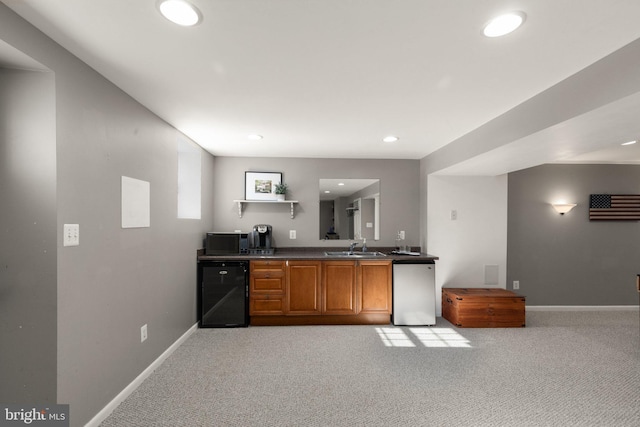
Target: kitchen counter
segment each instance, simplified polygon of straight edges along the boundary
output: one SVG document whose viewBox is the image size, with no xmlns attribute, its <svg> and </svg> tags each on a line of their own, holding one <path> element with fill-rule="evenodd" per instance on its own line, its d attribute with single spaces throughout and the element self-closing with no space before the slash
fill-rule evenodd
<svg viewBox="0 0 640 427">
<path fill-rule="evenodd" d="M 348 250 L 343 247 L 311 247 L 277 248 L 272 255 L 204 255 L 204 249 L 198 251 L 199 270 L 218 261 L 250 261 L 249 286 L 248 290 L 250 326 L 265 325 L 370 324 L 390 324 L 392 312 L 392 285 L 393 265 L 400 263 L 432 264 L 439 258 L 425 253 L 415 255 L 391 253 L 394 248 L 384 247 L 370 247 L 368 252 L 377 252 L 387 255 L 353 256 L 338 255 Z M 353 254 L 364 254 L 356 249 Z M 327 256 L 326 252 L 337 252 Z"/>
<path fill-rule="evenodd" d="M 203 250 L 198 251 L 198 261 L 205 261 L 228 260 L 260 260 L 264 259 L 281 260 L 343 260 L 347 259 L 362 260 L 371 260 L 412 261 L 422 262 L 427 261 L 434 261 L 440 259 L 436 256 L 424 253 L 420 253 L 420 255 L 394 254 L 392 252 L 395 248 L 383 247 L 370 247 L 368 252 L 381 252 L 388 256 L 355 257 L 351 258 L 343 256 L 329 256 L 324 253 L 329 252 L 347 251 L 348 249 L 344 247 L 291 247 L 289 248 L 276 248 L 273 255 L 252 255 L 248 254 L 236 255 L 205 255 Z M 354 254 L 363 254 L 359 248 L 355 248 Z"/>
</svg>

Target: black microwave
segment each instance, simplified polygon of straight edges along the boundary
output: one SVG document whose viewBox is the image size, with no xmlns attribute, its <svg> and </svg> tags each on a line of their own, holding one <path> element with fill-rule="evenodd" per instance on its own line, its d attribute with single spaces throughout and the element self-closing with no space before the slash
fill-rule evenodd
<svg viewBox="0 0 640 427">
<path fill-rule="evenodd" d="M 206 233 L 204 245 L 205 247 L 205 255 L 235 255 L 248 253 L 248 233 L 218 233 L 212 232 L 210 233 Z"/>
</svg>

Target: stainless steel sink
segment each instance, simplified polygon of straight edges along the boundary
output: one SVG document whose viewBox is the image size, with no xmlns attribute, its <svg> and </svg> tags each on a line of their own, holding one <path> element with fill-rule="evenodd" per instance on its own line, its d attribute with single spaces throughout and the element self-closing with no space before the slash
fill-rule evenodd
<svg viewBox="0 0 640 427">
<path fill-rule="evenodd" d="M 376 251 L 368 252 L 362 252 L 356 251 L 352 252 L 346 251 L 327 251 L 324 256 L 333 257 L 358 258 L 367 258 L 382 257 L 386 257 L 387 255 L 381 252 L 374 252 Z"/>
</svg>

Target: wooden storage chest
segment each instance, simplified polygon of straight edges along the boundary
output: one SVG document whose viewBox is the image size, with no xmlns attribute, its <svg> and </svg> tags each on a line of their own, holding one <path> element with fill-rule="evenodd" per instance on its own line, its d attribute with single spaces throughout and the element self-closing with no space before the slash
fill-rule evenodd
<svg viewBox="0 0 640 427">
<path fill-rule="evenodd" d="M 525 297 L 504 289 L 496 288 L 442 288 L 442 316 L 453 324 L 459 327 L 497 328 L 506 327 L 525 327 Z"/>
</svg>

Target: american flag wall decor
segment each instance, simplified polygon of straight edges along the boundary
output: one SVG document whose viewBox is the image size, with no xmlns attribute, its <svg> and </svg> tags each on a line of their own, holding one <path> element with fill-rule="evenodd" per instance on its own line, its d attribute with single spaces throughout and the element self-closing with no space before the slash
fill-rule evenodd
<svg viewBox="0 0 640 427">
<path fill-rule="evenodd" d="M 640 220 L 640 195 L 619 195 L 597 194 L 590 195 L 589 219 L 592 220 Z"/>
</svg>

